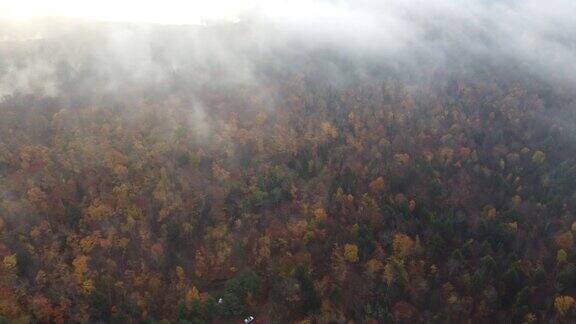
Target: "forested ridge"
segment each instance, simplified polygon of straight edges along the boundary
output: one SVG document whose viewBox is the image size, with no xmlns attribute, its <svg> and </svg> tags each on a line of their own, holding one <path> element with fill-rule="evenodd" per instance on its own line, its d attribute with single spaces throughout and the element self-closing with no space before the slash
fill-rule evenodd
<svg viewBox="0 0 576 324">
<path fill-rule="evenodd" d="M 514 78 L 490 67 L 471 75 L 433 69 L 409 79 L 378 69 L 369 77 L 358 77 L 334 84 L 306 63 L 289 70 L 261 69 L 266 81 L 258 84 L 203 84 L 192 99 L 176 73 L 167 95 L 125 88 L 130 95 L 118 100 L 94 100 L 64 92 L 54 95 L 10 94 L 1 99 L 0 109 L 0 322 L 213 323 L 235 323 L 252 314 L 263 323 L 572 323 L 575 317 L 576 273 L 574 239 L 576 232 L 576 161 L 574 93 L 521 73 Z"/>
</svg>

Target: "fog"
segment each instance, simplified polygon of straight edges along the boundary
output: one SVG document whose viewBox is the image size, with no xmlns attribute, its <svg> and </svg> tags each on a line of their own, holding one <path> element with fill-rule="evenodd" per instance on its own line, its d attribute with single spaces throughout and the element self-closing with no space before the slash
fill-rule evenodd
<svg viewBox="0 0 576 324">
<path fill-rule="evenodd" d="M 221 0 L 222 12 L 197 2 L 187 7 L 177 7 L 183 3 L 145 2 L 143 13 L 139 15 L 138 2 L 128 1 L 117 7 L 107 2 L 92 10 L 96 13 L 114 12 L 114 15 L 90 15 L 79 9 L 57 12 L 45 4 L 35 11 L 33 2 L 28 19 L 18 20 L 6 13 L 0 20 L 0 95 L 29 94 L 52 96 L 75 96 L 95 98 L 129 96 L 145 90 L 149 95 L 164 99 L 168 94 L 193 93 L 207 85 L 223 87 L 239 84 L 258 87 L 273 75 L 315 70 L 318 77 L 331 84 L 338 85 L 352 78 L 386 78 L 388 74 L 400 75 L 415 82 L 424 82 L 438 76 L 431 72 L 441 70 L 448 74 L 475 75 L 479 69 L 503 73 L 515 73 L 540 80 L 555 86 L 572 88 L 576 83 L 576 18 L 576 3 L 568 0 L 537 1 L 502 1 L 494 0 L 322 1 L 252 1 L 234 5 Z M 11 11 L 9 3 L 2 8 L 7 12 L 15 13 L 14 3 Z M 194 13 L 194 4 L 199 11 L 187 18 L 184 9 Z"/>
</svg>

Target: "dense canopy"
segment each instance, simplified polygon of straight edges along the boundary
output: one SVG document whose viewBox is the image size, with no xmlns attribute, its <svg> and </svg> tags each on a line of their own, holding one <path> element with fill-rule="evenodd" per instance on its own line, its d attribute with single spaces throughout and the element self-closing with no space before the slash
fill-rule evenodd
<svg viewBox="0 0 576 324">
<path fill-rule="evenodd" d="M 9 93 L 0 104 L 0 322 L 220 323 L 237 322 L 250 315 L 262 323 L 391 323 L 493 323 L 571 322 L 576 315 L 574 300 L 576 293 L 576 157 L 574 92 L 509 67 L 479 64 L 474 72 L 431 66 L 408 75 L 378 64 L 372 69 L 361 69 L 333 54 L 321 51 L 288 55 L 290 63 L 281 64 L 268 57 L 258 70 L 258 82 L 195 82 L 192 96 L 187 76 L 175 74 L 162 88 L 138 88 L 128 81 L 110 96 L 92 94 L 71 65 L 61 64 L 63 91 L 50 94 Z M 340 67 L 337 73 L 326 73 L 333 64 Z"/>
</svg>

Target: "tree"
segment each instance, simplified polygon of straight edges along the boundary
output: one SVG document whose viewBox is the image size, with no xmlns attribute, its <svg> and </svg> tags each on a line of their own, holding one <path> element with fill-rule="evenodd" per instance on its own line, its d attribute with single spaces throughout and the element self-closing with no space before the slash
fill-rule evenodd
<svg viewBox="0 0 576 324">
<path fill-rule="evenodd" d="M 9 273 L 16 273 L 17 271 L 17 258 L 16 254 L 12 254 L 12 255 L 5 256 L 3 259 L 3 266 L 6 272 Z"/>
<path fill-rule="evenodd" d="M 302 296 L 301 311 L 304 314 L 308 314 L 312 312 L 316 312 L 320 307 L 320 300 L 314 287 L 314 284 L 310 275 L 309 271 L 303 266 L 301 265 L 296 268 L 295 274 L 295 278 L 299 281 Z"/>
<path fill-rule="evenodd" d="M 556 310 L 561 316 L 565 316 L 568 312 L 573 306 L 575 302 L 574 298 L 570 296 L 560 296 L 555 298 L 554 302 L 554 306 Z"/>
<path fill-rule="evenodd" d="M 366 264 L 366 270 L 368 274 L 373 275 L 377 274 L 380 270 L 381 271 L 384 267 L 383 263 L 379 260 L 375 259 L 370 259 Z"/>
<path fill-rule="evenodd" d="M 565 250 L 561 249 L 559 249 L 557 253 L 557 259 L 558 263 L 565 263 L 567 260 L 568 256 Z"/>
<path fill-rule="evenodd" d="M 187 304 L 189 305 L 190 304 L 194 301 L 196 300 L 200 300 L 200 294 L 198 290 L 195 286 L 192 286 L 186 293 L 185 299 Z"/>
<path fill-rule="evenodd" d="M 345 244 L 344 249 L 344 257 L 347 261 L 351 263 L 355 263 L 358 262 L 358 248 L 356 245 L 352 244 Z"/>
<path fill-rule="evenodd" d="M 408 256 L 412 253 L 412 250 L 414 245 L 414 241 L 407 235 L 400 233 L 394 235 L 393 240 L 393 251 L 395 256 L 399 258 L 404 258 Z"/>
<path fill-rule="evenodd" d="M 536 151 L 533 155 L 532 157 L 532 161 L 537 164 L 543 164 L 546 158 L 546 156 L 544 152 L 540 151 Z"/>
<path fill-rule="evenodd" d="M 381 192 L 383 189 L 385 185 L 384 178 L 381 176 L 370 182 L 369 187 L 372 192 L 377 193 Z"/>
<path fill-rule="evenodd" d="M 82 255 L 77 257 L 73 260 L 74 271 L 74 275 L 76 279 L 78 282 L 82 282 L 85 275 L 88 270 L 88 265 L 89 257 Z"/>
<path fill-rule="evenodd" d="M 565 231 L 567 232 L 559 233 L 555 238 L 555 242 L 559 248 L 566 250 L 571 250 L 574 241 L 572 233 L 569 231 Z"/>
</svg>

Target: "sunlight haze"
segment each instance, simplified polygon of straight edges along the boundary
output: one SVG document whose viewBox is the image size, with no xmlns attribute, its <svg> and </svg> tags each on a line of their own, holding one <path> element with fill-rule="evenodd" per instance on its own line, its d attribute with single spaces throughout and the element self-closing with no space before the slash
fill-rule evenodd
<svg viewBox="0 0 576 324">
<path fill-rule="evenodd" d="M 247 0 L 238 1 L 230 0 L 200 1 L 168 0 L 164 1 L 150 0 L 139 1 L 133 0 L 118 1 L 108 0 L 97 1 L 79 0 L 8 0 L 0 3 L 0 19 L 19 20 L 24 20 L 41 17 L 61 17 L 108 21 L 117 21 L 180 24 L 196 24 L 206 20 L 235 20 L 244 11 L 249 9 L 255 1 Z"/>
</svg>

